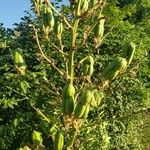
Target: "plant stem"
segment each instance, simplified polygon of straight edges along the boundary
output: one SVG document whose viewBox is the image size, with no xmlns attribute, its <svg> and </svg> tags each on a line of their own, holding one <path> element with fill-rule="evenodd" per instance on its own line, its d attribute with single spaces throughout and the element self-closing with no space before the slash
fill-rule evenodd
<svg viewBox="0 0 150 150">
<path fill-rule="evenodd" d="M 37 44 L 37 45 L 42 56 L 46 61 L 47 59 L 47 63 L 48 61 L 50 65 L 51 64 L 54 69 L 57 70 L 62 76 L 64 74 L 60 69 L 56 67 L 54 63 L 45 55 L 40 44 L 37 31 L 33 25 L 34 33 L 35 31 L 35 36 Z"/>
<path fill-rule="evenodd" d="M 74 24 L 72 30 L 72 34 L 71 32 L 72 36 L 72 40 L 70 53 L 69 60 L 69 71 L 70 81 L 68 81 L 72 84 L 73 84 L 74 76 L 74 57 L 76 42 L 77 31 L 78 27 L 79 19 L 75 19 L 74 22 Z"/>
<path fill-rule="evenodd" d="M 36 111 L 38 115 L 42 117 L 43 119 L 49 123 L 50 123 L 50 121 L 42 112 L 39 108 L 35 108 L 33 105 L 32 108 Z"/>
<path fill-rule="evenodd" d="M 69 144 L 66 149 L 69 150 L 73 147 L 74 141 L 77 135 L 77 131 L 75 130 L 74 129 L 72 137 L 69 142 Z"/>
</svg>

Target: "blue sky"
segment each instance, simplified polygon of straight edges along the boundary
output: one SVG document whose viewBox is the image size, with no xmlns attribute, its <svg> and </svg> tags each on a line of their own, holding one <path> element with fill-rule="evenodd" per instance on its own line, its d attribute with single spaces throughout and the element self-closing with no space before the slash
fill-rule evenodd
<svg viewBox="0 0 150 150">
<path fill-rule="evenodd" d="M 25 15 L 24 11 L 26 10 L 30 10 L 30 0 L 1 0 L 0 5 L 0 22 L 3 23 L 4 23 L 4 27 L 8 28 L 12 28 L 13 27 L 12 24 L 20 22 L 20 18 L 24 16 Z"/>
<path fill-rule="evenodd" d="M 9 28 L 13 28 L 13 24 L 15 23 L 19 23 L 20 22 L 20 18 L 24 16 L 25 15 L 24 11 L 26 10 L 29 11 L 30 9 L 30 0 L 1 0 L 0 5 L 0 23 L 4 23 L 4 27 Z M 64 3 L 65 1 L 65 3 L 69 1 L 70 0 L 63 0 Z"/>
</svg>

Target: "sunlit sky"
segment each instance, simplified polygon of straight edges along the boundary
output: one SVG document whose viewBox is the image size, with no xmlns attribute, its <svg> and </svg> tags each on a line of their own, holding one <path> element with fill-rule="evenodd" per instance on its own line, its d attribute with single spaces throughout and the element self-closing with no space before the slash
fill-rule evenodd
<svg viewBox="0 0 150 150">
<path fill-rule="evenodd" d="M 3 23 L 4 25 L 4 27 L 9 28 L 13 28 L 13 24 L 15 23 L 19 23 L 20 22 L 20 18 L 24 16 L 25 14 L 24 10 L 25 11 L 30 11 L 30 5 L 31 7 L 30 0 L 1 0 L 0 5 L 0 23 Z M 69 0 L 63 0 L 63 3 L 68 3 Z"/>
</svg>

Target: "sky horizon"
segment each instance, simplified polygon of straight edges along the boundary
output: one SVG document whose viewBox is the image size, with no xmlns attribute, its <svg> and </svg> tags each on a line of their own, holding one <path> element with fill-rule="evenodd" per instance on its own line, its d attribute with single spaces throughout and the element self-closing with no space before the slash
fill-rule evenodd
<svg viewBox="0 0 150 150">
<path fill-rule="evenodd" d="M 12 28 L 14 27 L 13 24 L 18 23 L 21 21 L 21 17 L 24 17 L 26 15 L 25 11 L 27 11 L 31 12 L 30 9 L 31 9 L 31 5 L 30 0 L 4 0 L 6 1 L 1 1 L 0 6 L 0 23 L 3 23 L 3 27 L 8 28 Z M 65 3 L 68 3 L 69 0 L 64 0 L 61 2 Z"/>
<path fill-rule="evenodd" d="M 1 1 L 0 6 L 0 23 L 3 23 L 3 26 L 6 28 L 13 28 L 13 24 L 15 23 L 19 23 L 21 21 L 21 17 L 24 17 L 25 16 L 25 12 L 23 11 L 30 11 L 30 0 L 4 0 L 6 1 Z"/>
</svg>

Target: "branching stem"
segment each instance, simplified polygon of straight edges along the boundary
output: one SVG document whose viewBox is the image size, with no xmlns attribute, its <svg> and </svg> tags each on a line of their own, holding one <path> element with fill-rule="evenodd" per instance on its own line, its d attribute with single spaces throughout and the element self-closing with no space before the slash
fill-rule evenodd
<svg viewBox="0 0 150 150">
<path fill-rule="evenodd" d="M 33 27 L 35 34 L 36 41 L 40 52 L 42 56 L 46 61 L 47 59 L 47 63 L 48 61 L 50 65 L 51 64 L 54 69 L 57 70 L 62 76 L 64 74 L 60 69 L 56 67 L 54 63 L 45 55 L 41 47 L 39 40 L 37 31 L 34 26 Z"/>
<path fill-rule="evenodd" d="M 76 44 L 76 40 L 77 32 L 78 27 L 79 19 L 75 19 L 74 22 L 74 24 L 72 30 L 72 34 L 71 32 L 72 36 L 72 39 L 70 52 L 69 59 L 69 67 L 68 65 L 69 69 L 68 67 L 69 71 L 68 69 L 69 73 L 68 71 L 70 77 L 70 81 L 68 81 L 72 84 L 73 84 L 74 76 L 74 56 Z"/>
</svg>

